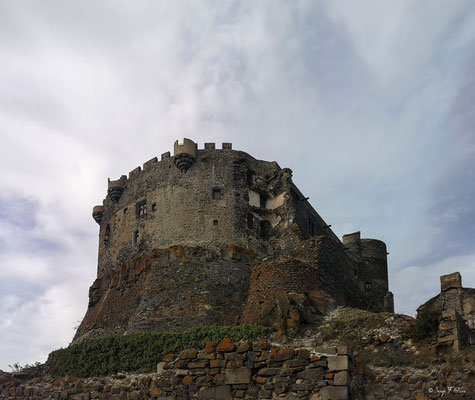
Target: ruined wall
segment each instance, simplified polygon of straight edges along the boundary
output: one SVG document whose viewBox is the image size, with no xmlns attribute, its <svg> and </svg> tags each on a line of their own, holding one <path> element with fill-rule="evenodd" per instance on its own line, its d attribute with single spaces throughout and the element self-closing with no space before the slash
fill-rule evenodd
<svg viewBox="0 0 475 400">
<path fill-rule="evenodd" d="M 434 312 L 439 314 L 439 325 L 437 343 L 437 347 L 438 351 L 453 351 L 457 352 L 471 345 L 475 344 L 475 289 L 471 288 L 463 288 L 460 273 L 456 272 L 451 274 L 445 275 L 440 277 L 441 287 L 441 293 L 428 301 L 422 305 L 417 309 L 418 317 L 422 314 L 428 312 Z"/>
<path fill-rule="evenodd" d="M 451 274 L 445 275 L 440 277 L 441 285 L 441 293 L 426 302 L 417 309 L 418 314 L 427 311 L 438 311 L 441 315 L 443 310 L 455 310 L 464 320 L 467 325 L 471 330 L 475 329 L 475 288 L 463 288 L 460 273 L 456 272 Z"/>
</svg>

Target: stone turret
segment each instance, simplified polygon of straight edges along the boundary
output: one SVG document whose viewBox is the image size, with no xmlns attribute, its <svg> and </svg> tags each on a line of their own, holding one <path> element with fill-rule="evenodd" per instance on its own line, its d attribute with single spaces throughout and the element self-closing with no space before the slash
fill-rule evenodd
<svg viewBox="0 0 475 400">
<path fill-rule="evenodd" d="M 184 138 L 183 144 L 179 144 L 178 140 L 175 141 L 174 146 L 174 163 L 182 172 L 186 172 L 194 162 L 196 158 L 197 148 L 197 144 L 190 139 Z"/>
<path fill-rule="evenodd" d="M 109 180 L 108 183 L 108 194 L 111 199 L 113 202 L 117 202 L 120 198 L 124 190 L 124 186 L 127 179 L 126 175 L 122 175 L 120 179 L 116 180 Z"/>
<path fill-rule="evenodd" d="M 104 207 L 102 205 L 98 205 L 98 206 L 93 207 L 93 210 L 92 215 L 94 220 L 100 225 L 101 223 L 104 211 Z"/>
</svg>

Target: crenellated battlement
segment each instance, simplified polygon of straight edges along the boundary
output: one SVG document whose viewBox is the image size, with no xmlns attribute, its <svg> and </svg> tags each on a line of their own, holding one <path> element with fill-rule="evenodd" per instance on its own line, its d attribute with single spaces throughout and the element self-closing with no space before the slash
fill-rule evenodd
<svg viewBox="0 0 475 400">
<path fill-rule="evenodd" d="M 208 142 L 204 144 L 202 148 L 199 148 L 197 143 L 185 137 L 181 145 L 177 139 L 174 144 L 174 154 L 172 157 L 170 151 L 161 154 L 160 161 L 157 156 L 145 162 L 142 166 L 138 166 L 129 172 L 128 176 L 123 175 L 117 180 L 108 179 L 108 192 L 113 191 L 118 192 L 125 187 L 127 181 L 136 178 L 141 175 L 141 173 L 149 171 L 157 164 L 163 161 L 173 160 L 176 165 L 178 164 L 183 165 L 183 162 L 189 167 L 196 159 L 200 151 L 217 150 L 232 150 L 232 143 L 223 142 L 221 148 L 217 149 L 215 143 Z M 187 162 L 182 160 L 187 158 Z M 178 159 L 182 161 L 174 161 Z"/>
</svg>

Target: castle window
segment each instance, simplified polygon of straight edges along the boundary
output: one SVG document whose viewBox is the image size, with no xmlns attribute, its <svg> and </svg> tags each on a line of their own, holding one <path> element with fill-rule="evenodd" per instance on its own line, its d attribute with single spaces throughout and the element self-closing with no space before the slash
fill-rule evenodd
<svg viewBox="0 0 475 400">
<path fill-rule="evenodd" d="M 255 175 L 254 171 L 250 170 L 248 170 L 246 176 L 247 184 L 250 186 L 252 186 L 254 182 L 254 175 Z"/>
<path fill-rule="evenodd" d="M 218 220 L 213 220 L 213 225 L 216 226 L 218 225 Z"/>
<path fill-rule="evenodd" d="M 222 197 L 222 193 L 220 188 L 213 188 L 212 191 L 212 198 L 215 199 L 221 199 Z"/>
<path fill-rule="evenodd" d="M 109 245 L 110 239 L 110 225 L 108 224 L 105 229 L 104 241 L 104 245 L 107 246 Z"/>
<path fill-rule="evenodd" d="M 309 222 L 309 234 L 312 236 L 314 236 L 316 232 L 315 229 L 315 224 L 314 222 L 310 217 Z"/>
<path fill-rule="evenodd" d="M 154 201 L 154 204 L 153 202 L 151 208 L 152 212 L 156 211 L 157 207 L 157 205 Z"/>
<path fill-rule="evenodd" d="M 269 221 L 265 220 L 262 220 L 261 219 L 259 229 L 260 227 L 260 236 L 264 239 L 268 239 L 269 235 L 270 225 Z"/>
<path fill-rule="evenodd" d="M 128 208 L 127 207 L 123 209 L 123 214 L 126 215 L 127 214 Z"/>
<path fill-rule="evenodd" d="M 365 284 L 365 288 L 368 292 L 370 290 L 372 285 L 371 282 L 366 282 Z"/>
<path fill-rule="evenodd" d="M 133 238 L 133 243 L 136 244 L 138 242 L 139 238 L 139 232 L 137 229 L 134 233 Z"/>
<path fill-rule="evenodd" d="M 254 218 L 252 214 L 250 213 L 248 213 L 247 216 L 247 225 L 248 229 L 253 229 L 253 224 Z"/>
<path fill-rule="evenodd" d="M 147 207 L 146 200 L 144 200 L 136 204 L 136 217 L 138 218 L 145 217 L 147 213 Z"/>
<path fill-rule="evenodd" d="M 266 207 L 267 199 L 265 195 L 261 194 L 260 195 L 260 208 L 264 208 Z"/>
</svg>

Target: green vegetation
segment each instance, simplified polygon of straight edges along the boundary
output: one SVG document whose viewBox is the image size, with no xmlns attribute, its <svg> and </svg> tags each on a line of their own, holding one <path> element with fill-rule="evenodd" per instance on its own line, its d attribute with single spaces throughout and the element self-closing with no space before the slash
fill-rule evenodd
<svg viewBox="0 0 475 400">
<path fill-rule="evenodd" d="M 416 321 L 410 333 L 411 338 L 417 341 L 429 341 L 435 337 L 438 331 L 439 321 L 440 312 L 433 310 L 428 310 L 422 312 L 418 314 Z"/>
<path fill-rule="evenodd" d="M 196 327 L 181 333 L 143 333 L 120 336 L 115 336 L 92 340 L 54 351 L 49 355 L 46 365 L 51 374 L 59 376 L 71 375 L 79 377 L 102 376 L 125 371 L 137 371 L 150 372 L 155 371 L 157 363 L 167 354 L 172 353 L 176 354 L 184 349 L 191 348 L 202 349 L 207 341 L 219 341 L 224 338 L 228 338 L 236 342 L 243 340 L 254 340 L 264 337 L 269 332 L 267 328 L 260 326 L 242 326 L 214 326 Z"/>
</svg>

